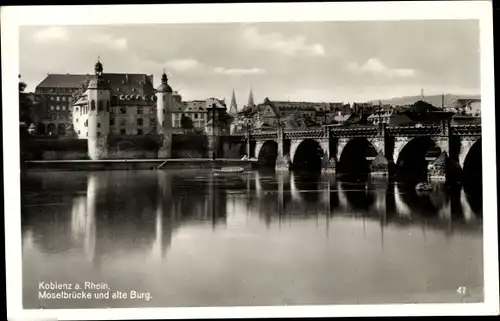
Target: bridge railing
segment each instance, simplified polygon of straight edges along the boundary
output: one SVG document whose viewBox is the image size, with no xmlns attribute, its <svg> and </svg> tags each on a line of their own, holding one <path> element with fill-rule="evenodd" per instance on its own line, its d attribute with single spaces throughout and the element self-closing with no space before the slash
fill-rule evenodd
<svg viewBox="0 0 500 321">
<path fill-rule="evenodd" d="M 284 131 L 284 138 L 287 139 L 308 138 L 322 138 L 326 136 L 326 132 L 322 129 L 315 129 L 311 130 L 296 130 Z"/>
<path fill-rule="evenodd" d="M 474 124 L 472 125 L 452 125 L 451 128 L 451 133 L 452 135 L 463 136 L 468 136 L 472 135 L 477 136 L 481 135 L 482 131 L 482 128 L 480 124 Z"/>
<path fill-rule="evenodd" d="M 359 126 L 344 127 L 336 126 L 325 126 L 320 129 L 312 129 L 306 130 L 302 129 L 294 130 L 284 130 L 284 139 L 317 138 L 324 138 L 329 131 L 333 137 L 342 137 L 344 136 L 351 137 L 355 136 L 360 137 L 373 137 L 381 134 L 382 128 L 375 125 L 363 125 Z M 406 136 L 410 137 L 427 136 L 434 136 L 443 134 L 444 126 L 437 124 L 424 125 L 418 124 L 410 124 L 412 125 L 386 126 L 386 134 L 390 136 Z M 481 124 L 467 125 L 451 125 L 450 130 L 452 135 L 481 135 Z M 277 131 L 267 131 L 265 132 L 254 132 L 250 133 L 252 139 L 260 140 L 269 139 L 275 139 L 279 136 Z M 246 134 L 236 133 L 227 136 L 246 138 Z"/>
<path fill-rule="evenodd" d="M 439 135 L 442 131 L 442 127 L 438 125 L 416 125 L 394 126 L 386 127 L 386 131 L 389 136 L 406 136 L 410 137 L 427 136 Z"/>
<path fill-rule="evenodd" d="M 375 136 L 379 134 L 380 130 L 378 126 L 360 126 L 358 127 L 329 127 L 328 129 L 331 133 L 332 136 L 340 137 L 345 136 L 349 136 L 368 137 Z"/>
</svg>

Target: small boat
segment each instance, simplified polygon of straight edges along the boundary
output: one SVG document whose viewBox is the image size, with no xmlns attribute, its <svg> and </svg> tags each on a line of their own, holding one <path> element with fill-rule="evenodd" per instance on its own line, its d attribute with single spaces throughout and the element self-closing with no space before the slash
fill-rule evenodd
<svg viewBox="0 0 500 321">
<path fill-rule="evenodd" d="M 415 188 L 417 192 L 418 191 L 430 191 L 432 190 L 432 186 L 430 184 L 423 182 L 419 183 L 418 183 Z"/>
<path fill-rule="evenodd" d="M 215 174 L 231 174 L 240 173 L 244 172 L 245 169 L 242 167 L 225 167 L 218 169 L 214 169 L 213 172 Z"/>
</svg>

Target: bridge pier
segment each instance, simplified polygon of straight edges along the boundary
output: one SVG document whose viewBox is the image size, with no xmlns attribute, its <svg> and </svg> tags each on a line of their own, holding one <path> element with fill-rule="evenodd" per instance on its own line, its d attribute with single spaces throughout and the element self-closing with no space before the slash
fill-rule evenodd
<svg viewBox="0 0 500 321">
<path fill-rule="evenodd" d="M 322 168 L 321 170 L 323 173 L 332 174 L 336 173 L 336 162 L 334 158 L 330 158 L 327 152 L 325 154 L 322 160 Z"/>
<path fill-rule="evenodd" d="M 446 181 L 448 176 L 449 168 L 450 143 L 451 137 L 450 127 L 450 123 L 444 120 L 441 129 L 440 136 L 436 137 L 434 141 L 441 151 L 441 155 L 427 166 L 428 178 L 429 180 L 438 181 Z"/>
<path fill-rule="evenodd" d="M 389 159 L 382 154 L 378 154 L 373 160 L 370 166 L 370 176 L 375 177 L 387 177 L 392 176 L 395 172 L 395 165 L 394 161 L 390 158 Z"/>
<path fill-rule="evenodd" d="M 434 181 L 446 181 L 447 177 L 448 169 L 448 157 L 446 152 L 442 152 L 440 156 L 434 161 L 429 164 L 428 165 L 427 169 L 428 173 L 428 179 Z"/>
<path fill-rule="evenodd" d="M 288 172 L 290 167 L 290 161 L 288 155 L 284 155 L 284 135 L 283 128 L 278 129 L 277 146 L 278 144 L 277 153 L 277 157 L 275 165 L 275 168 L 276 172 Z"/>
</svg>

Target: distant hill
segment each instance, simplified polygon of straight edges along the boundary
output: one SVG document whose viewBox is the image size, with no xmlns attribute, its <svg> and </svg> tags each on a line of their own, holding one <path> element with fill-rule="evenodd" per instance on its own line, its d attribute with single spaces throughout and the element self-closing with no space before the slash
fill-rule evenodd
<svg viewBox="0 0 500 321">
<path fill-rule="evenodd" d="M 413 96 L 397 97 L 389 99 L 381 99 L 381 104 L 398 105 L 412 105 L 417 101 L 421 100 L 421 96 L 419 95 L 417 96 Z M 444 97 L 444 107 L 451 107 L 457 99 L 480 99 L 480 95 L 467 95 L 445 94 Z M 441 108 L 442 104 L 442 95 L 432 95 L 430 96 L 424 96 L 424 101 L 436 107 Z M 373 100 L 369 102 L 374 104 L 378 104 L 379 100 Z"/>
</svg>

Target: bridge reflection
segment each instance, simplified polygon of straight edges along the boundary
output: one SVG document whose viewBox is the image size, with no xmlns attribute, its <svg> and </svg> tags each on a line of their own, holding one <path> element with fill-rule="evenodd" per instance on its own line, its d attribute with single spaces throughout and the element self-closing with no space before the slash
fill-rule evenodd
<svg viewBox="0 0 500 321">
<path fill-rule="evenodd" d="M 447 187 L 443 184 L 435 183 L 432 192 L 419 193 L 411 186 L 379 179 L 344 181 L 330 175 L 290 173 L 256 172 L 219 178 L 207 173 L 175 173 L 160 171 L 151 172 L 114 171 L 110 172 L 72 173 L 61 175 L 32 175 L 24 182 L 28 188 L 23 199 L 22 215 L 23 232 L 41 252 L 51 254 L 67 251 L 81 251 L 95 267 L 99 267 L 101 259 L 127 252 L 147 253 L 151 259 L 165 259 L 178 231 L 186 227 L 198 227 L 215 230 L 227 228 L 228 220 L 239 221 L 250 215 L 264 222 L 267 227 L 301 220 L 342 217 L 379 220 L 383 226 L 390 224 L 417 224 L 443 229 L 449 232 L 481 222 L 482 215 L 480 195 L 469 194 L 461 187 Z"/>
<path fill-rule="evenodd" d="M 273 217 L 284 216 L 295 218 L 305 218 L 318 215 L 362 217 L 378 219 L 383 217 L 387 223 L 430 224 L 436 223 L 440 227 L 448 226 L 450 222 L 460 226 L 473 221 L 480 221 L 482 217 L 480 202 L 475 194 L 467 194 L 460 185 L 448 187 L 444 183 L 434 182 L 433 191 L 427 192 L 417 192 L 413 184 L 407 185 L 382 179 L 372 179 L 352 181 L 343 181 L 331 175 L 316 175 L 304 174 L 300 175 L 292 173 L 278 173 L 274 176 L 257 173 L 253 175 L 259 187 L 255 194 L 256 202 L 250 203 L 251 211 L 257 212 L 270 223 Z"/>
</svg>

